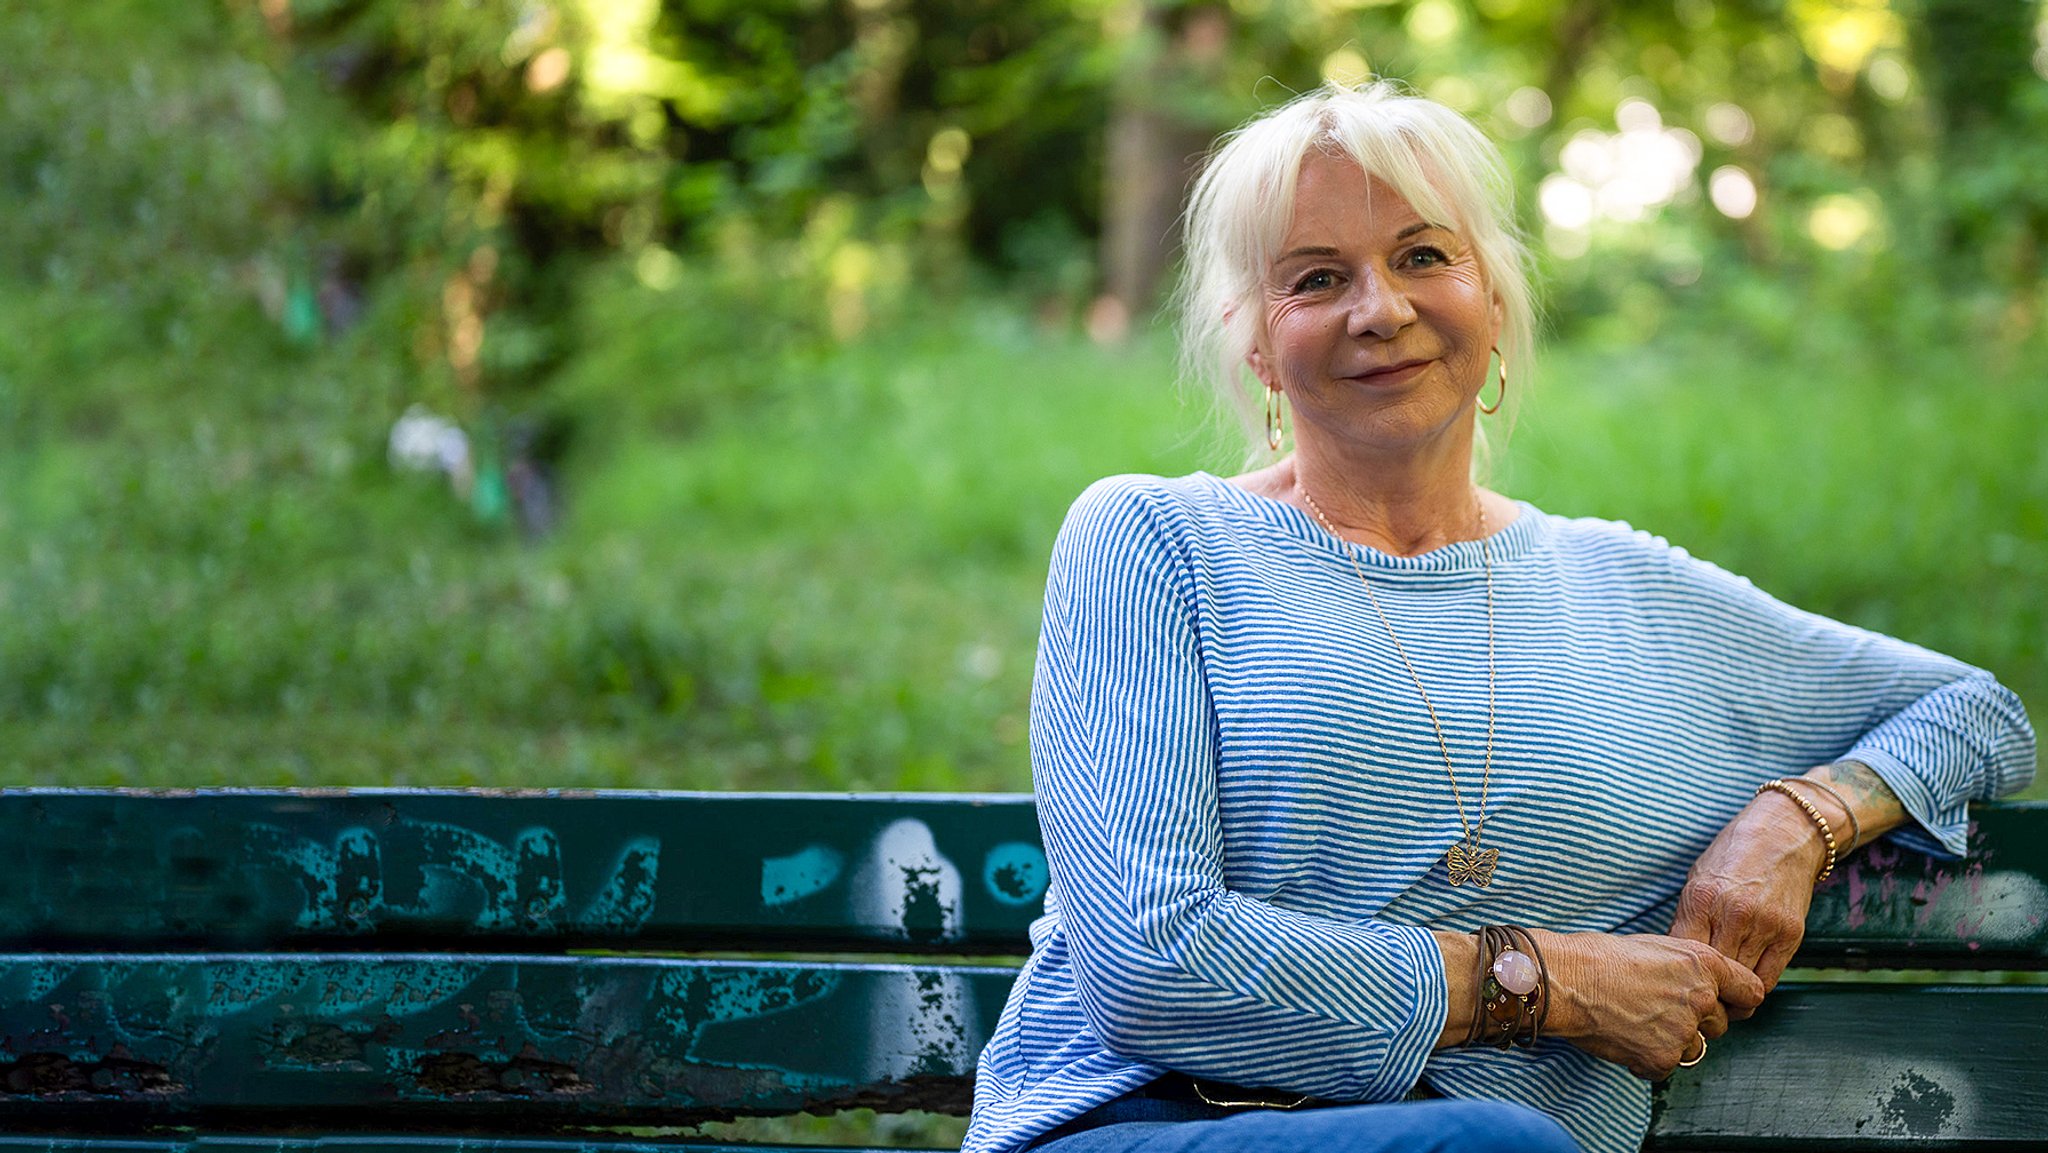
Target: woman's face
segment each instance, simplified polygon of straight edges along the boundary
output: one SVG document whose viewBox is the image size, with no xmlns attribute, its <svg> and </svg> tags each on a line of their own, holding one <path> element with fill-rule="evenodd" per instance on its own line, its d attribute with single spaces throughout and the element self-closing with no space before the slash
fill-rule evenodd
<svg viewBox="0 0 2048 1153">
<path fill-rule="evenodd" d="M 1411 448 L 1453 432 L 1469 437 L 1473 405 L 1484 382 L 1501 315 L 1469 243 L 1445 224 L 1424 220 L 1400 195 L 1347 159 L 1312 154 L 1300 172 L 1292 224 L 1263 283 L 1265 333 L 1248 362 L 1264 384 L 1283 388 L 1294 409 L 1297 441 L 1324 439 L 1329 448 L 1352 446 L 1374 450 Z"/>
</svg>

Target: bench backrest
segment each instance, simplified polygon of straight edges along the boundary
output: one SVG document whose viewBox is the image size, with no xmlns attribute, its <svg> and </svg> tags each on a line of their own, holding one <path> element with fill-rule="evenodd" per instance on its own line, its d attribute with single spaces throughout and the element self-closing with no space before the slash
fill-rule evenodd
<svg viewBox="0 0 2048 1153">
<path fill-rule="evenodd" d="M 1015 969 L 972 957 L 1022 955 L 1048 879 L 1029 797 L 854 796 L 385 790 L 0 790 L 0 843 L 14 847 L 0 880 L 0 1128 L 99 1132 L 159 1122 L 230 1131 L 376 1124 L 425 1130 L 468 1126 L 539 1135 L 596 1123 L 670 1126 L 739 1115 L 851 1108 L 965 1110 L 974 1059 L 998 1013 Z M 1887 1142 L 2048 1136 L 2048 987 L 1854 985 L 1785 988 L 1759 1017 L 1715 1044 L 1715 1059 L 1672 1080 L 1659 1095 L 1658 1142 L 1709 1143 L 1730 1136 Z M 1850 862 L 1817 896 L 1801 966 L 2048 969 L 2048 804 L 1978 808 L 1969 860 L 1943 863 L 1880 846 Z M 1780 1085 L 1837 1085 L 1822 1097 L 1783 1094 Z"/>
</svg>

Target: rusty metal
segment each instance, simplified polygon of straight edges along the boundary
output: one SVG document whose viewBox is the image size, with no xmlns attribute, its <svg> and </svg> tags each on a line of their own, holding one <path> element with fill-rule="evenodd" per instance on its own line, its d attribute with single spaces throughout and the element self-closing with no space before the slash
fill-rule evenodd
<svg viewBox="0 0 2048 1153">
<path fill-rule="evenodd" d="M 744 1115 L 838 1108 L 965 1110 L 972 1067 L 1014 975 L 1004 968 L 738 962 L 606 957 L 47 955 L 0 960 L 0 1125 L 51 1124 L 54 1116 L 105 1123 L 195 1123 L 236 1110 L 260 1119 L 323 1117 L 345 1125 L 352 1110 L 428 1126 L 484 1122 L 685 1124 Z"/>
</svg>

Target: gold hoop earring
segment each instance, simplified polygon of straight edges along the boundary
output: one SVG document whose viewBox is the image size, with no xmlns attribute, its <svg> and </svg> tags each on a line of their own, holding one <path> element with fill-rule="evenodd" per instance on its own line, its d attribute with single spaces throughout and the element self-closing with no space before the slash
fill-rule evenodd
<svg viewBox="0 0 2048 1153">
<path fill-rule="evenodd" d="M 1474 399 L 1481 413 L 1491 415 L 1497 412 L 1504 401 L 1507 389 L 1507 376 L 1508 368 L 1505 356 L 1496 347 L 1491 350 L 1493 354 L 1499 358 L 1500 364 L 1498 378 L 1499 392 L 1493 406 L 1488 407 Z"/>
<path fill-rule="evenodd" d="M 1269 450 L 1277 452 L 1281 449 L 1283 441 L 1283 415 L 1280 389 L 1268 387 L 1265 412 L 1266 422 L 1266 440 Z"/>
</svg>

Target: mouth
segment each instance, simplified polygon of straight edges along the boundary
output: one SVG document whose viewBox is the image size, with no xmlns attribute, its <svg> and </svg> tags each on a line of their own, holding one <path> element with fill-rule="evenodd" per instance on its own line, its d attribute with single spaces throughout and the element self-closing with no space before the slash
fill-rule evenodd
<svg viewBox="0 0 2048 1153">
<path fill-rule="evenodd" d="M 1403 383 L 1413 378 L 1433 362 L 1433 358 L 1417 358 L 1340 378 L 1370 385 L 1387 385 Z"/>
</svg>

